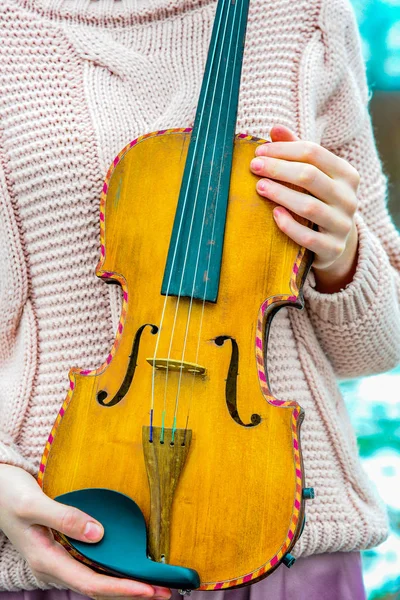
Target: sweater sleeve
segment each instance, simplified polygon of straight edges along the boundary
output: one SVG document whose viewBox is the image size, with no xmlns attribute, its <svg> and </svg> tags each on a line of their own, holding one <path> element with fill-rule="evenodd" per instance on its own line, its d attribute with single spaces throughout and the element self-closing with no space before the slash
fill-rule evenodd
<svg viewBox="0 0 400 600">
<path fill-rule="evenodd" d="M 36 326 L 32 306 L 28 296 L 28 281 L 25 260 L 17 218 L 13 209 L 12 195 L 9 191 L 6 174 L 7 168 L 3 157 L 0 152 L 1 161 L 0 166 L 0 462 L 20 467 L 35 475 L 36 470 L 31 459 L 24 455 L 18 445 L 18 438 L 32 390 L 36 364 Z"/>
<path fill-rule="evenodd" d="M 316 94 L 320 114 L 317 120 L 322 126 L 321 145 L 346 160 L 356 168 L 361 177 L 358 193 L 359 207 L 355 217 L 359 236 L 358 262 L 353 280 L 343 290 L 333 294 L 319 293 L 315 288 L 315 282 L 312 271 L 304 287 L 306 306 L 322 348 L 330 360 L 338 377 L 356 377 L 385 371 L 395 367 L 400 361 L 400 322 L 399 307 L 400 285 L 400 238 L 387 210 L 387 183 L 376 149 L 368 107 L 368 91 L 357 26 L 353 12 L 344 0 L 333 0 L 325 3 L 321 16 L 321 26 L 324 76 L 320 80 L 323 87 Z"/>
</svg>

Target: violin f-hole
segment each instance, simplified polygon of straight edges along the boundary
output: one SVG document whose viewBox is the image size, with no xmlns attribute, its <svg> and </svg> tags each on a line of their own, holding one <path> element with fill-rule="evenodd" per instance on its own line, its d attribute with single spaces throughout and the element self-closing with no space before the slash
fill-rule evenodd
<svg viewBox="0 0 400 600">
<path fill-rule="evenodd" d="M 105 402 L 108 397 L 108 392 L 101 390 L 96 395 L 97 402 L 102 406 L 107 407 L 112 407 L 119 403 L 125 396 L 129 390 L 131 384 L 134 376 L 137 364 L 137 358 L 139 350 L 141 336 L 144 330 L 147 326 L 151 327 L 151 332 L 154 336 L 158 332 L 158 328 L 156 325 L 147 323 L 138 328 L 136 333 L 133 342 L 126 373 L 121 386 L 113 398 L 109 401 Z"/>
<path fill-rule="evenodd" d="M 237 407 L 237 382 L 239 362 L 239 348 L 235 339 L 230 336 L 217 336 L 214 341 L 217 346 L 223 346 L 226 340 L 231 340 L 232 349 L 231 358 L 226 381 L 225 392 L 226 404 L 231 417 L 240 425 L 246 427 L 253 427 L 261 423 L 261 416 L 255 413 L 251 415 L 251 422 L 246 424 L 241 420 Z"/>
</svg>

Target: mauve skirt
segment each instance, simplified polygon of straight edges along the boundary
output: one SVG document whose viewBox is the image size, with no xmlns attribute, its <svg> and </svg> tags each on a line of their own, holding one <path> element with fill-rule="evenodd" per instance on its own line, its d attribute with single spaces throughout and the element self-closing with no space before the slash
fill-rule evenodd
<svg viewBox="0 0 400 600">
<path fill-rule="evenodd" d="M 324 554 L 298 559 L 290 570 L 282 565 L 269 577 L 256 584 L 236 590 L 209 592 L 193 592 L 189 599 L 194 600 L 362 600 L 366 600 L 362 576 L 361 559 L 359 552 L 341 553 Z M 0 600 L 83 600 L 87 597 L 71 591 L 53 589 L 44 591 L 0 592 Z M 174 600 L 183 599 L 175 590 L 172 597 Z"/>
</svg>

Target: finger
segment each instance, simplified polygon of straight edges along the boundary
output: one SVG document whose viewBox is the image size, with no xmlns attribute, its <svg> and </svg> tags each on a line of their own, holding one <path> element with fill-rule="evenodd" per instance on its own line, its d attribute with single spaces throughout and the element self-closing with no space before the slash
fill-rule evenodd
<svg viewBox="0 0 400 600">
<path fill-rule="evenodd" d="M 347 201 L 352 198 L 352 192 L 345 185 L 333 180 L 315 166 L 298 162 L 293 162 L 275 158 L 260 156 L 251 161 L 251 170 L 257 175 L 287 183 L 297 186 L 308 191 L 321 200 L 329 204 L 343 206 L 343 209 L 351 211 Z"/>
<path fill-rule="evenodd" d="M 312 164 L 330 177 L 335 178 L 343 179 L 349 182 L 353 187 L 357 188 L 359 181 L 359 173 L 349 163 L 316 143 L 301 141 L 288 142 L 278 142 L 264 144 L 257 147 L 255 152 L 256 156 L 267 156 L 286 160 Z"/>
<path fill-rule="evenodd" d="M 40 558 L 31 565 L 39 579 L 45 582 L 55 582 L 90 597 L 134 597 L 155 598 L 155 591 L 153 586 L 132 580 L 113 577 L 97 573 L 71 557 L 61 545 L 54 543 L 52 549 L 46 553 L 46 559 Z M 170 591 L 166 588 L 158 588 L 158 597 L 170 598 Z"/>
<path fill-rule="evenodd" d="M 299 138 L 288 128 L 282 125 L 277 124 L 273 126 L 270 131 L 270 135 L 272 142 L 276 142 L 280 141 L 285 142 L 290 141 L 288 142 L 299 140 Z"/>
<path fill-rule="evenodd" d="M 97 542 L 103 537 L 104 531 L 103 526 L 98 521 L 87 514 L 73 507 L 68 506 L 51 499 L 42 492 L 39 501 L 33 502 L 25 519 L 32 524 L 38 524 L 46 526 L 56 530 L 75 539 L 87 542 Z"/>
<path fill-rule="evenodd" d="M 286 234 L 290 238 L 298 244 L 312 251 L 315 255 L 314 266 L 322 268 L 330 264 L 342 254 L 345 245 L 339 243 L 335 238 L 326 234 L 311 229 L 297 222 L 289 212 L 284 207 L 278 207 L 273 210 L 273 215 L 279 229 Z"/>
<path fill-rule="evenodd" d="M 268 179 L 260 179 L 257 184 L 257 190 L 260 195 L 267 198 L 288 209 L 297 215 L 306 219 L 330 232 L 347 234 L 351 226 L 351 219 L 313 196 L 292 189 L 275 181 Z"/>
</svg>

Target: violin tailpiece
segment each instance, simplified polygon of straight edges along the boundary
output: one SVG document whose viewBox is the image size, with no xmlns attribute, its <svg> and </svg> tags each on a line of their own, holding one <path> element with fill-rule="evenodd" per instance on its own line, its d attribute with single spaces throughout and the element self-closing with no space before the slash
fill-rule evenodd
<svg viewBox="0 0 400 600">
<path fill-rule="evenodd" d="M 153 560 L 168 563 L 170 542 L 170 523 L 171 511 L 174 493 L 187 457 L 191 443 L 192 431 L 188 429 L 175 429 L 173 434 L 173 429 L 153 427 L 150 435 L 150 426 L 142 426 L 142 439 L 145 462 L 150 490 L 150 518 L 148 528 L 148 551 Z"/>
</svg>

